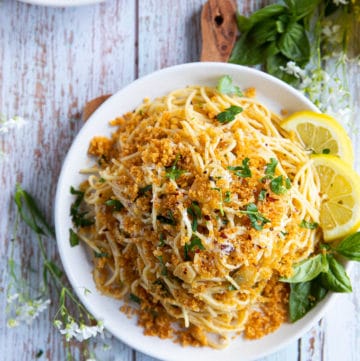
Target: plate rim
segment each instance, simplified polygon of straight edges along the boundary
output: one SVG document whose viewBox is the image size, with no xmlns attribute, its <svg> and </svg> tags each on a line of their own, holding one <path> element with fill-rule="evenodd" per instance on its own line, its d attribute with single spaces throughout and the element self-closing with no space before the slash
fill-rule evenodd
<svg viewBox="0 0 360 361">
<path fill-rule="evenodd" d="M 28 4 L 40 6 L 57 7 L 71 7 L 82 6 L 100 3 L 101 3 L 107 0 L 17 0 L 20 2 Z"/>
<path fill-rule="evenodd" d="M 234 64 L 215 62 L 193 62 L 173 66 L 158 70 L 135 80 L 115 93 L 98 108 L 91 116 L 80 130 L 73 140 L 64 160 L 62 166 L 58 181 L 55 199 L 55 222 L 56 236 L 60 257 L 67 276 L 73 288 L 80 300 L 90 312 L 97 318 L 99 314 L 98 310 L 94 310 L 91 304 L 81 292 L 78 288 L 74 287 L 75 281 L 71 272 L 69 275 L 67 262 L 64 263 L 65 255 L 65 250 L 61 244 L 67 241 L 59 238 L 59 224 L 64 215 L 59 213 L 60 210 L 58 206 L 61 196 L 60 191 L 66 165 L 69 161 L 69 157 L 78 139 L 80 139 L 87 126 L 93 122 L 117 98 L 128 92 L 130 88 L 135 87 L 140 83 L 148 81 L 155 77 L 180 70 L 181 71 L 188 70 L 193 67 L 219 67 L 224 69 L 220 76 L 226 74 L 226 68 L 234 70 L 245 71 L 264 78 L 280 86 L 307 105 L 307 109 L 318 111 L 314 104 L 298 91 L 280 80 L 268 74 L 256 69 Z M 335 303 L 340 295 L 334 293 L 328 294 L 322 302 L 309 312 L 307 316 L 297 322 L 297 330 L 287 339 L 266 349 L 251 357 L 243 358 L 249 361 L 269 355 L 283 348 L 303 335 L 318 321 L 323 317 L 326 311 Z M 113 327 L 105 323 L 105 328 L 118 339 L 130 347 L 153 357 L 163 359 L 168 361 L 173 360 L 181 360 L 175 355 L 171 355 L 161 352 L 162 347 L 150 349 L 145 349 L 141 342 L 132 342 L 131 340 L 120 337 L 116 332 Z M 211 349 L 217 357 L 221 355 L 221 351 Z M 164 346 L 167 341 L 156 338 L 156 342 L 160 342 Z M 350 262 L 345 262 L 346 269 L 349 271 L 350 267 Z M 278 331 L 265 336 L 264 339 L 268 339 Z M 188 347 L 181 349 L 192 349 L 196 350 L 196 348 Z M 152 99 L 161 95 L 153 95 Z M 138 99 L 140 104 L 143 99 Z M 230 343 L 230 347 L 236 340 Z M 110 118 L 103 121 L 108 122 Z"/>
</svg>

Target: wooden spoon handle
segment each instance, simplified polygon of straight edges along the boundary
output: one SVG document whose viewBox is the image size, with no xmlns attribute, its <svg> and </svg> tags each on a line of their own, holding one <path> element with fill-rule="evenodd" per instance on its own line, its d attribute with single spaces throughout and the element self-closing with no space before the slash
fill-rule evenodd
<svg viewBox="0 0 360 361">
<path fill-rule="evenodd" d="M 236 13 L 236 4 L 234 0 L 209 0 L 202 8 L 201 16 L 202 50 L 200 60 L 203 61 L 214 61 L 227 62 L 229 58 L 237 36 Z"/>
<path fill-rule="evenodd" d="M 103 95 L 98 97 L 91 100 L 86 103 L 83 109 L 82 117 L 83 121 L 86 121 L 95 111 L 101 104 L 111 96 L 111 94 L 107 94 L 109 95 Z"/>
</svg>

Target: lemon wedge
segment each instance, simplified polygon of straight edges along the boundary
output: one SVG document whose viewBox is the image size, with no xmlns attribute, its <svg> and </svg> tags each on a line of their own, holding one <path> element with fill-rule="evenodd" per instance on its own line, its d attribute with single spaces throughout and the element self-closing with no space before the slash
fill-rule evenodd
<svg viewBox="0 0 360 361">
<path fill-rule="evenodd" d="M 349 164 L 336 156 L 328 155 L 312 155 L 311 161 L 319 176 L 320 182 L 320 189 L 322 197 L 322 202 L 320 212 L 320 225 L 323 230 L 324 241 L 331 241 L 348 235 L 358 230 L 360 226 L 360 177 Z"/>
<path fill-rule="evenodd" d="M 352 144 L 350 139 L 343 127 L 331 116 L 310 111 L 301 111 L 293 114 L 287 118 L 281 123 L 281 127 L 289 132 L 293 132 L 306 148 L 311 150 L 317 154 L 332 154 L 338 156 L 352 165 L 354 161 L 354 154 Z"/>
</svg>

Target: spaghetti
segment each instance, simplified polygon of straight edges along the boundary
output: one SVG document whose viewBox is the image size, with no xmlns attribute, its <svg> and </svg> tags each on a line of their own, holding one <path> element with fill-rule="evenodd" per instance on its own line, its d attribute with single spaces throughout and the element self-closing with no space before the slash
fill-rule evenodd
<svg viewBox="0 0 360 361">
<path fill-rule="evenodd" d="M 146 334 L 177 338 L 182 344 L 205 345 L 218 348 L 226 346 L 233 335 L 243 333 L 249 338 L 259 338 L 274 330 L 287 319 L 288 290 L 286 285 L 278 281 L 279 277 L 291 277 L 293 264 L 306 258 L 313 252 L 320 237 L 316 229 L 301 228 L 302 220 L 318 222 L 320 208 L 319 183 L 309 161 L 309 153 L 278 125 L 281 119 L 252 97 L 253 90 L 249 90 L 247 96 L 225 95 L 212 88 L 194 86 L 172 92 L 151 102 L 147 99 L 138 109 L 110 122 L 116 129 L 111 138 L 94 137 L 88 152 L 98 158 L 98 165 L 84 172 L 89 174 L 88 180 L 81 185 L 86 210 L 95 224 L 78 228 L 78 236 L 92 249 L 94 266 L 93 276 L 99 290 L 109 296 L 129 301 L 123 310 L 135 309 Z"/>
</svg>

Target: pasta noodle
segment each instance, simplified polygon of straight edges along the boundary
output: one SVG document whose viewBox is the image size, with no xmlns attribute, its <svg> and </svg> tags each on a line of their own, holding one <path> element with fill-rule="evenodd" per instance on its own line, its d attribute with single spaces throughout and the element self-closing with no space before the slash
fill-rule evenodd
<svg viewBox="0 0 360 361">
<path fill-rule="evenodd" d="M 95 224 L 78 228 L 78 234 L 92 252 L 94 265 L 93 277 L 99 290 L 106 295 L 127 301 L 137 313 L 146 334 L 164 337 L 174 337 L 183 344 L 204 345 L 219 348 L 226 346 L 233 335 L 243 333 L 249 338 L 258 338 L 274 330 L 287 319 L 288 285 L 279 282 L 279 277 L 291 277 L 293 264 L 307 258 L 314 250 L 319 240 L 319 230 L 299 227 L 302 220 L 318 222 L 320 205 L 319 182 L 309 160 L 309 153 L 279 126 L 280 118 L 253 97 L 220 94 L 215 88 L 192 86 L 175 91 L 153 101 L 146 100 L 139 108 L 111 122 L 116 129 L 110 139 L 98 136 L 90 143 L 89 154 L 98 157 L 98 165 L 86 170 L 89 179 L 81 185 L 87 216 L 93 218 Z M 129 305 L 122 308 L 129 311 Z"/>
</svg>

